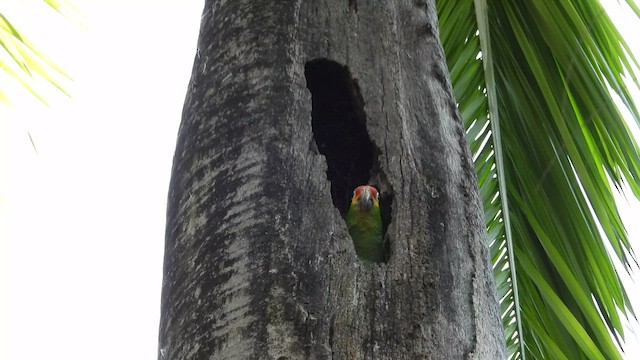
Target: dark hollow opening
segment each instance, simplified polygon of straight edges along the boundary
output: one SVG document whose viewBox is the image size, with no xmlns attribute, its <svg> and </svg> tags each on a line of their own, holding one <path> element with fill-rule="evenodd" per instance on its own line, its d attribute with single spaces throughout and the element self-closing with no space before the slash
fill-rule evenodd
<svg viewBox="0 0 640 360">
<path fill-rule="evenodd" d="M 381 194 L 381 209 L 384 232 L 391 219 L 391 203 L 394 196 L 388 191 L 391 187 L 380 183 L 382 176 L 378 162 L 380 152 L 370 139 L 366 129 L 366 116 L 364 110 L 364 103 L 357 81 L 351 75 L 347 67 L 328 59 L 318 59 L 305 63 L 305 74 L 308 88 L 312 95 L 312 129 L 317 150 L 327 159 L 327 177 L 331 184 L 332 201 L 343 217 L 346 215 L 353 191 L 359 185 L 369 184 L 377 187 Z"/>
<path fill-rule="evenodd" d="M 374 146 L 370 140 L 366 130 L 366 119 L 363 109 L 363 101 L 356 82 L 351 76 L 347 68 L 335 62 L 324 59 L 308 62 L 305 67 L 305 73 L 308 87 L 312 95 L 312 126 L 314 137 L 318 151 L 325 156 L 328 165 L 327 176 L 331 183 L 331 190 L 334 206 L 339 209 L 342 215 L 346 214 L 353 190 L 358 186 L 369 183 L 374 162 Z"/>
</svg>

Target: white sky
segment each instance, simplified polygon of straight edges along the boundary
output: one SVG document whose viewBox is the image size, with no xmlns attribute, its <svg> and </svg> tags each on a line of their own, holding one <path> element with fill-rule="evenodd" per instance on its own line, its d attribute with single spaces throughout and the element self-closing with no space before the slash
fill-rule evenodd
<svg viewBox="0 0 640 360">
<path fill-rule="evenodd" d="M 156 359 L 166 198 L 176 136 L 195 51 L 203 0 L 72 0 L 85 14 L 88 29 L 84 31 L 62 19 L 37 0 L 15 0 L 6 5 L 2 5 L 3 12 L 45 52 L 73 76 L 72 99 L 54 94 L 48 96 L 52 103 L 49 109 L 27 96 L 19 97 L 13 107 L 0 106 L 0 360 L 63 359 Z M 634 201 L 624 214 L 634 244 L 640 250 L 640 205 Z M 622 12 L 619 22 L 631 35 L 640 33 L 640 23 Z M 638 337 L 629 333 L 630 359 L 640 352 Z M 640 310 L 640 291 L 636 284 L 629 284 L 631 295 Z M 32 135 L 39 151 L 36 155 L 26 134 L 27 129 Z M 640 42 L 636 34 L 632 44 L 640 55 Z"/>
<path fill-rule="evenodd" d="M 52 59 L 57 60 L 74 78 L 73 99 L 55 96 L 50 109 L 27 97 L 10 109 L 0 105 L 2 155 L 0 205 L 4 234 L 0 249 L 3 279 L 0 309 L 0 333 L 0 359 L 16 360 L 37 359 L 157 359 L 157 345 L 166 199 L 175 141 L 196 47 L 203 1 L 74 1 L 85 13 L 88 30 L 84 31 L 68 23 L 37 0 L 19 2 L 18 12 L 5 12 Z M 33 135 L 39 154 L 33 151 L 25 129 Z"/>
</svg>

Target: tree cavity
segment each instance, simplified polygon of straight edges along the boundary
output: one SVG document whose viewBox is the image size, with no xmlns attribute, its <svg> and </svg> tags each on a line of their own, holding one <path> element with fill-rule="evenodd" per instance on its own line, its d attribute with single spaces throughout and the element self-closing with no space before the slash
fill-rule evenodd
<svg viewBox="0 0 640 360">
<path fill-rule="evenodd" d="M 367 119 L 364 110 L 364 101 L 357 82 L 351 75 L 347 67 L 329 59 L 315 59 L 305 64 L 305 75 L 308 88 L 312 96 L 312 129 L 317 151 L 326 157 L 327 165 L 327 177 L 331 184 L 331 195 L 334 206 L 345 216 L 354 190 L 357 186 L 367 184 L 375 186 L 380 192 L 380 202 L 384 233 L 391 219 L 391 206 L 393 199 L 391 187 L 380 169 L 378 158 L 380 151 L 372 142 L 366 128 Z"/>
</svg>

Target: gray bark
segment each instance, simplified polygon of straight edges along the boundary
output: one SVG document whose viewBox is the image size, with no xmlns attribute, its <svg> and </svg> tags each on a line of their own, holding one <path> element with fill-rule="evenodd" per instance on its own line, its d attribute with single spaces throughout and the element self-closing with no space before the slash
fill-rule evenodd
<svg viewBox="0 0 640 360">
<path fill-rule="evenodd" d="M 169 197 L 159 347 L 161 359 L 504 359 L 504 343 L 489 259 L 482 210 L 462 122 L 458 114 L 440 41 L 434 1 L 326 0 L 222 0 L 205 2 L 199 44 L 178 137 Z M 373 177 L 391 204 L 388 229 L 389 257 L 387 263 L 365 268 L 357 258 L 340 210 L 333 205 L 326 158 L 317 150 L 312 131 L 312 102 L 305 78 L 305 62 L 324 57 L 347 66 L 361 93 L 368 135 L 378 152 Z"/>
</svg>

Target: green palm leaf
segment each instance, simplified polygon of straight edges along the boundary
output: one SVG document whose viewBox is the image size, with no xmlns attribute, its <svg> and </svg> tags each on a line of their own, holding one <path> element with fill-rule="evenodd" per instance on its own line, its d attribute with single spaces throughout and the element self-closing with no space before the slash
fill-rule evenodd
<svg viewBox="0 0 640 360">
<path fill-rule="evenodd" d="M 445 0 L 437 2 L 441 36 L 449 64 L 453 85 L 467 129 L 485 208 L 492 257 L 510 358 L 591 359 L 620 359 L 620 344 L 623 338 L 622 316 L 632 315 L 629 301 L 607 250 L 608 245 L 627 269 L 633 254 L 614 201 L 610 183 L 619 188 L 625 181 L 636 197 L 640 197 L 640 151 L 616 105 L 610 91 L 614 91 L 640 125 L 640 116 L 624 82 L 625 75 L 638 85 L 631 66 L 638 66 L 628 47 L 597 0 L 498 1 Z M 639 15 L 638 8 L 630 1 L 629 5 Z"/>
<path fill-rule="evenodd" d="M 52 85 L 65 94 L 69 95 L 65 85 L 71 78 L 59 66 L 49 59 L 4 16 L 0 10 L 0 69 L 17 82 L 25 89 L 41 101 L 46 104 L 43 94 L 43 88 L 38 80 L 39 78 Z M 68 2 L 61 0 L 44 0 L 47 4 L 60 13 L 81 24 L 81 17 L 76 9 Z M 0 101 L 9 102 L 10 97 L 0 88 Z"/>
</svg>

